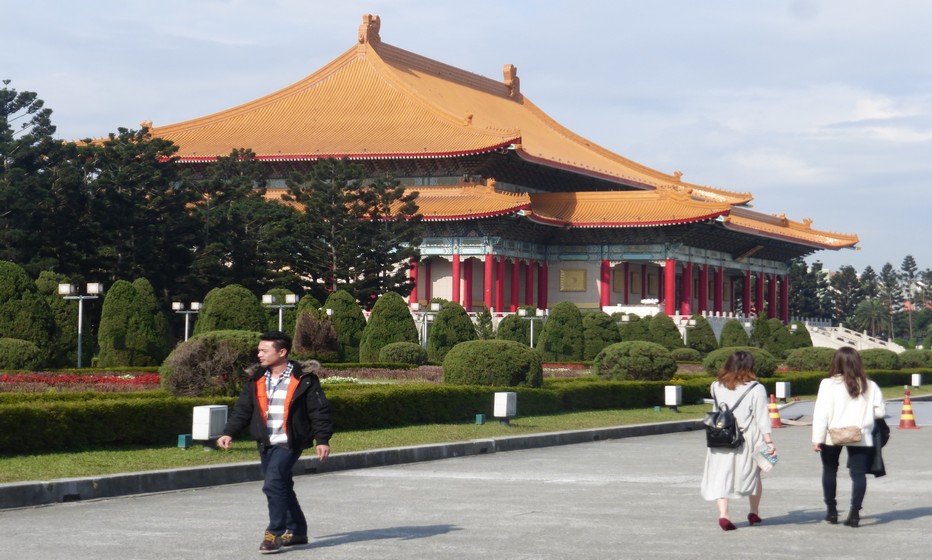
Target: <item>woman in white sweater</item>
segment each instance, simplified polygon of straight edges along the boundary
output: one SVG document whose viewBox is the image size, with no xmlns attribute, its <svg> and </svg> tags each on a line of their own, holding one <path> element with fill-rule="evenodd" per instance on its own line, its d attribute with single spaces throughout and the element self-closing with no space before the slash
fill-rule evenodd
<svg viewBox="0 0 932 560">
<path fill-rule="evenodd" d="M 716 501 L 719 514 L 719 526 L 726 531 L 736 530 L 729 514 L 729 500 L 748 497 L 750 511 L 747 517 L 749 525 L 760 523 L 759 508 L 762 495 L 761 469 L 770 470 L 772 463 L 762 456 L 759 449 L 771 457 L 776 457 L 776 449 L 771 436 L 771 426 L 767 406 L 767 392 L 763 385 L 757 382 L 753 355 L 745 351 L 738 351 L 728 358 L 716 381 L 712 383 L 711 391 L 718 403 L 728 405 L 734 414 L 736 421 L 744 436 L 744 443 L 736 449 L 724 448 L 708 448 L 700 489 L 702 496 L 709 501 Z M 734 406 L 740 399 L 740 406 Z"/>
<path fill-rule="evenodd" d="M 838 518 L 836 496 L 836 479 L 841 449 L 847 446 L 847 465 L 852 483 L 851 507 L 845 525 L 857 528 L 859 524 L 859 514 L 866 491 L 866 474 L 873 456 L 872 430 L 875 418 L 885 417 L 885 408 L 881 392 L 877 384 L 867 378 L 858 352 L 850 347 L 843 347 L 835 353 L 827 377 L 820 384 L 813 415 L 812 448 L 820 454 L 823 467 L 822 480 L 824 500 L 827 507 L 826 521 L 836 525 Z M 860 441 L 843 444 L 833 442 L 829 429 L 855 426 L 860 428 Z"/>
</svg>

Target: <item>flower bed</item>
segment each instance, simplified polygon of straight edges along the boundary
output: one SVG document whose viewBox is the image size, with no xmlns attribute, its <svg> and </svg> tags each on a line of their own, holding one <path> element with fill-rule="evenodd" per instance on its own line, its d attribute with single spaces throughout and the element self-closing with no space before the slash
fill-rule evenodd
<svg viewBox="0 0 932 560">
<path fill-rule="evenodd" d="M 130 373 L 118 375 L 82 375 L 67 373 L 55 373 L 44 372 L 34 373 L 0 374 L 0 392 L 32 392 L 85 391 L 112 392 L 124 392 L 159 389 L 160 384 L 160 376 L 156 373 Z"/>
</svg>

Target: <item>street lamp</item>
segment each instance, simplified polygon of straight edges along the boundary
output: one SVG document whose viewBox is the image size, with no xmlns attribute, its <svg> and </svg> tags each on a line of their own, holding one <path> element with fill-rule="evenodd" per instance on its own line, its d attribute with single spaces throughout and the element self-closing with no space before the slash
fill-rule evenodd
<svg viewBox="0 0 932 560">
<path fill-rule="evenodd" d="M 282 332 L 283 326 L 283 308 L 295 308 L 297 301 L 297 294 L 290 294 L 285 294 L 285 301 L 282 305 L 277 303 L 277 297 L 272 294 L 266 294 L 262 296 L 262 302 L 264 306 L 274 309 L 278 308 L 278 330 Z"/>
<path fill-rule="evenodd" d="M 525 307 L 518 309 L 518 315 L 523 319 L 530 321 L 530 348 L 534 349 L 534 325 L 536 320 L 541 320 L 542 322 L 547 311 L 537 308 L 535 310 L 533 315 L 528 316 L 528 311 Z"/>
<path fill-rule="evenodd" d="M 431 302 L 428 310 L 421 311 L 421 305 L 418 303 L 411 303 L 411 312 L 420 314 L 421 330 L 421 341 L 422 347 L 427 348 L 428 338 L 428 322 L 433 320 L 434 316 L 440 311 L 441 304 L 437 302 Z"/>
<path fill-rule="evenodd" d="M 183 302 L 172 302 L 172 309 L 177 313 L 184 314 L 185 318 L 184 337 L 185 342 L 189 339 L 189 320 L 191 314 L 198 314 L 202 306 L 202 302 L 190 302 L 190 310 L 186 310 Z"/>
<path fill-rule="evenodd" d="M 686 321 L 685 320 L 683 334 L 684 345 L 688 347 L 688 330 L 696 327 L 696 319 L 690 319 Z"/>
<path fill-rule="evenodd" d="M 58 284 L 58 291 L 59 295 L 63 296 L 65 300 L 71 299 L 78 300 L 78 325 L 77 330 L 78 334 L 77 355 L 77 367 L 82 368 L 83 326 L 83 301 L 87 299 L 98 299 L 99 295 L 104 292 L 102 283 L 87 283 L 86 288 L 86 295 L 78 294 L 75 286 L 71 284 Z"/>
</svg>

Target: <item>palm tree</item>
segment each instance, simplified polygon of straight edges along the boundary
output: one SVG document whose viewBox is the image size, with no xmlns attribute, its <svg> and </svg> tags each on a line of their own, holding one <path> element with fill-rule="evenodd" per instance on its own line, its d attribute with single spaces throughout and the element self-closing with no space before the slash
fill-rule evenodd
<svg viewBox="0 0 932 560">
<path fill-rule="evenodd" d="M 880 330 L 886 319 L 887 313 L 887 308 L 883 301 L 879 299 L 864 299 L 856 308 L 852 320 L 852 326 L 869 333 L 872 336 L 876 336 Z"/>
</svg>

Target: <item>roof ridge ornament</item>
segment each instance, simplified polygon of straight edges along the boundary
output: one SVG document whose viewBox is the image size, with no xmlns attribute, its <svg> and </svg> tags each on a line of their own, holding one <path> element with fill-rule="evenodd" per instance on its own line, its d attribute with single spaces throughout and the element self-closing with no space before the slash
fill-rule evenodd
<svg viewBox="0 0 932 560">
<path fill-rule="evenodd" d="M 503 69 L 504 79 L 504 85 L 508 88 L 510 97 L 515 98 L 520 97 L 520 80 L 517 74 L 517 68 L 512 64 L 505 64 Z"/>
<path fill-rule="evenodd" d="M 362 18 L 362 23 L 359 27 L 358 34 L 358 42 L 362 45 L 369 44 L 373 45 L 378 44 L 381 40 L 379 33 L 380 27 L 380 18 L 378 15 L 364 14 Z"/>
</svg>

